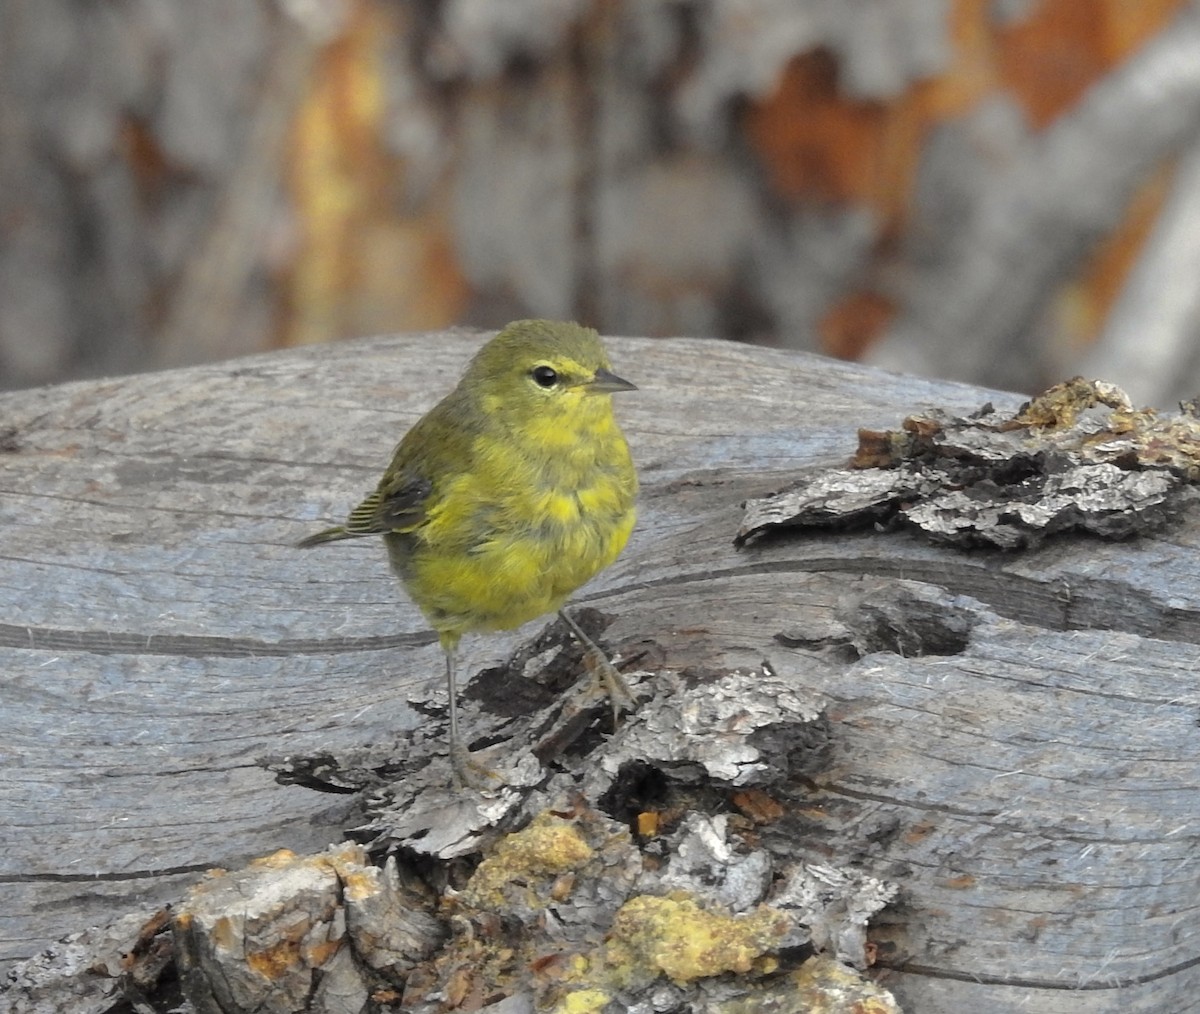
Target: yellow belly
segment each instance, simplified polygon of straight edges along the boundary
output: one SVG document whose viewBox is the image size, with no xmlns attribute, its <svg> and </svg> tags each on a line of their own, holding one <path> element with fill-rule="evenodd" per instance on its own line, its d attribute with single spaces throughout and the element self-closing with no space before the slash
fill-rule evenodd
<svg viewBox="0 0 1200 1014">
<path fill-rule="evenodd" d="M 444 470 L 424 507 L 423 521 L 411 531 L 385 536 L 392 565 L 413 599 L 448 645 L 468 631 L 510 629 L 559 608 L 576 589 L 614 561 L 627 542 L 635 520 L 636 474 L 624 439 L 614 421 L 606 397 L 579 396 L 573 411 L 555 416 L 534 415 L 519 427 L 492 425 L 475 436 L 458 471 Z"/>
<path fill-rule="evenodd" d="M 410 535 L 386 536 L 392 565 L 434 629 L 456 641 L 465 632 L 510 629 L 560 608 L 575 590 L 617 559 L 634 526 L 633 490 L 627 481 L 598 483 L 570 493 L 545 492 L 481 504 L 469 496 L 447 497 L 445 509 L 432 512 L 428 523 Z"/>
</svg>

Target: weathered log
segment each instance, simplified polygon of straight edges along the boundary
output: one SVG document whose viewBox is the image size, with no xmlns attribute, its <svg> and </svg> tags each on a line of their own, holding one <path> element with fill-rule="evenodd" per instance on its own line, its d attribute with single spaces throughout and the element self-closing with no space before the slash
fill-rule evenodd
<svg viewBox="0 0 1200 1014">
<path fill-rule="evenodd" d="M 418 863 L 436 886 L 469 884 L 455 857 L 479 847 L 495 857 L 531 815 L 575 792 L 578 819 L 602 822 L 635 859 L 659 851 L 658 899 L 679 876 L 707 914 L 805 906 L 806 947 L 845 957 L 857 945 L 843 903 L 853 874 L 899 891 L 867 929 L 873 976 L 909 1010 L 1154 1011 L 1184 1009 L 1197 988 L 1197 888 L 1200 883 L 1200 695 L 1192 674 L 1200 659 L 1199 522 L 1187 512 L 1153 534 L 1121 543 L 1068 534 L 1019 553 L 951 550 L 904 531 L 782 535 L 736 550 L 741 504 L 850 457 L 858 426 L 884 430 L 927 405 L 965 414 L 987 400 L 1010 411 L 1019 399 L 780 352 L 705 341 L 611 341 L 615 363 L 642 388 L 619 405 L 644 480 L 640 525 L 625 555 L 579 597 L 597 612 L 603 644 L 637 670 L 642 706 L 615 734 L 554 627 L 504 669 L 496 665 L 538 627 L 467 644 L 466 731 L 512 771 L 514 786 L 491 795 L 471 841 L 432 834 L 480 815 L 480 796 L 447 793 L 438 648 L 373 547 L 299 554 L 293 540 L 344 511 L 371 484 L 397 435 L 442 393 L 481 339 L 453 334 L 381 339 L 186 370 L 4 395 L 1 511 L 7 524 L 0 593 L 8 779 L 1 785 L 3 958 L 30 958 L 52 938 L 127 915 L 127 936 L 214 865 L 233 869 L 279 848 L 315 854 L 348 832 Z M 102 1010 L 113 967 L 69 974 L 49 955 L 63 985 L 57 1008 L 26 964 L 4 994 L 18 1010 Z M 752 958 L 735 953 L 715 978 L 660 964 L 656 989 L 723 988 Z M 699 881 L 762 851 L 774 880 L 756 858 L 724 900 L 697 893 Z M 794 870 L 826 870 L 835 903 L 822 923 Z M 353 792 L 330 796 L 276 784 L 258 760 L 269 755 L 296 778 Z M 597 902 L 595 932 L 651 940 Z M 466 962 L 461 933 L 439 953 Z M 814 968 L 783 951 L 781 970 Z M 723 843 L 711 821 L 732 813 Z M 486 892 L 461 904 L 493 905 Z"/>
</svg>

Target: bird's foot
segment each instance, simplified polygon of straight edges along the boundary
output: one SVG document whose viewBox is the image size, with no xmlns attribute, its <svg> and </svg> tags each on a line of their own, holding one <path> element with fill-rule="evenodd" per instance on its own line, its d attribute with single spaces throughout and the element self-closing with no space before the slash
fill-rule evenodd
<svg viewBox="0 0 1200 1014">
<path fill-rule="evenodd" d="M 585 650 L 583 660 L 586 669 L 592 674 L 595 681 L 596 691 L 606 693 L 612 709 L 614 729 L 619 726 L 622 709 L 635 710 L 637 706 L 637 700 L 618 671 L 601 650 L 565 610 L 560 610 L 559 615 Z"/>
<path fill-rule="evenodd" d="M 612 663 L 597 646 L 589 642 L 585 648 L 584 664 L 595 680 L 596 693 L 606 694 L 612 710 L 614 730 L 619 726 L 622 710 L 635 711 L 639 703 L 620 673 Z"/>
</svg>

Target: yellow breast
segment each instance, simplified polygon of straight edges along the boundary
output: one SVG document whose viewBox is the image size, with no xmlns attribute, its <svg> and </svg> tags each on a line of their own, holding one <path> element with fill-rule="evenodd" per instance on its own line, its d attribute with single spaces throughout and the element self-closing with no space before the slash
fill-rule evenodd
<svg viewBox="0 0 1200 1014">
<path fill-rule="evenodd" d="M 471 465 L 450 478 L 429 506 L 426 523 L 410 535 L 388 536 L 390 556 L 410 595 L 440 633 L 456 636 L 469 631 L 508 629 L 560 608 L 572 592 L 614 561 L 627 542 L 635 521 L 636 475 L 627 446 L 606 398 L 593 398 L 599 411 L 578 414 L 571 419 L 532 420 L 523 432 L 483 433 L 474 440 Z"/>
</svg>

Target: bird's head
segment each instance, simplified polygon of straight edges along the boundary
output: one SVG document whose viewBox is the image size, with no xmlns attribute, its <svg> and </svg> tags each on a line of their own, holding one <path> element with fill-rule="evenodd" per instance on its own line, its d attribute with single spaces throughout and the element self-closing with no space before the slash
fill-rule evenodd
<svg viewBox="0 0 1200 1014">
<path fill-rule="evenodd" d="M 609 417 L 609 394 L 636 389 L 635 385 L 613 374 L 608 357 L 596 331 L 571 322 L 534 319 L 512 322 L 478 352 L 461 381 L 486 417 L 503 419 L 510 425 L 526 428 L 536 426 L 547 440 L 554 438 L 549 428 L 558 425 L 573 428 Z"/>
</svg>

